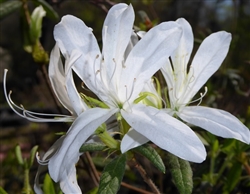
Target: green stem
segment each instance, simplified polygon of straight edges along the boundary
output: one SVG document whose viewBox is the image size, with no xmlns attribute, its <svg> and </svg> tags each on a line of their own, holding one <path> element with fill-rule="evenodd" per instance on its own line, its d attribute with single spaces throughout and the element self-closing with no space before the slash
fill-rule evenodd
<svg viewBox="0 0 250 194">
<path fill-rule="evenodd" d="M 210 182 L 213 186 L 214 182 L 213 179 L 214 175 L 213 177 L 215 162 L 215 154 L 213 150 L 212 151 L 210 162 L 210 169 L 209 174 Z"/>
<path fill-rule="evenodd" d="M 33 194 L 33 192 L 30 185 L 29 180 L 29 170 L 27 167 L 24 171 L 24 185 L 22 193 L 27 194 Z"/>
</svg>

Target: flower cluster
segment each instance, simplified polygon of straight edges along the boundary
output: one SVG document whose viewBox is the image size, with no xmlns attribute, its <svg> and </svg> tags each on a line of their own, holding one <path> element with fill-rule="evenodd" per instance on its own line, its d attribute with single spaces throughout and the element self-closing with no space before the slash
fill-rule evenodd
<svg viewBox="0 0 250 194">
<path fill-rule="evenodd" d="M 237 139 L 248 144 L 250 143 L 250 136 L 249 129 L 240 122 L 236 117 L 225 111 L 196 105 L 188 106 L 192 103 L 202 99 L 208 89 L 196 100 L 191 100 L 210 77 L 220 66 L 227 54 L 231 39 L 231 34 L 223 31 L 212 34 L 204 40 L 193 59 L 191 65 L 188 65 L 192 51 L 194 39 L 191 27 L 185 19 L 181 18 L 176 21 L 164 22 L 154 27 L 139 38 L 133 29 L 134 13 L 132 6 L 124 4 L 117 4 L 110 9 L 104 22 L 102 34 L 102 52 L 100 50 L 91 28 L 87 27 L 80 19 L 70 15 L 64 16 L 59 24 L 55 25 L 54 34 L 56 44 L 51 53 L 49 68 L 49 75 L 52 87 L 61 104 L 70 112 L 70 116 L 61 115 L 46 115 L 28 111 L 14 104 L 7 93 L 4 79 L 4 88 L 7 101 L 13 110 L 21 116 L 32 121 L 43 122 L 73 122 L 67 133 L 58 140 L 42 158 L 36 157 L 41 165 L 37 175 L 35 189 L 37 193 L 43 193 L 38 185 L 39 173 L 43 171 L 44 167 L 48 167 L 50 175 L 54 181 L 59 182 L 63 193 L 82 193 L 77 183 L 75 165 L 80 157 L 79 148 L 93 135 L 98 136 L 106 145 L 123 153 L 151 141 L 159 147 L 185 160 L 193 162 L 203 162 L 206 157 L 206 150 L 201 141 L 188 124 L 196 125 L 218 136 Z M 152 76 L 160 69 L 166 81 L 168 90 L 168 100 L 161 98 L 161 93 L 152 81 Z M 73 72 L 77 74 L 87 88 L 95 95 L 97 99 L 93 99 L 77 91 L 73 78 Z M 115 118 L 118 126 L 114 129 L 109 129 L 106 124 L 110 118 Z M 114 139 L 107 130 L 116 130 L 120 135 L 121 139 Z M 107 136 L 99 136 L 100 132 Z M 49 120 L 47 116 L 53 116 Z M 61 59 L 61 53 L 64 59 Z"/>
</svg>

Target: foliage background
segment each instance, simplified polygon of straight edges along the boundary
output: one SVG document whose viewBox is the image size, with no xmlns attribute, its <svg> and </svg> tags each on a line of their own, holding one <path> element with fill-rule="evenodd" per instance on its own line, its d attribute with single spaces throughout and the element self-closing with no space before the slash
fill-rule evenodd
<svg viewBox="0 0 250 194">
<path fill-rule="evenodd" d="M 189 21 L 194 31 L 196 50 L 204 38 L 213 32 L 224 30 L 232 33 L 233 37 L 229 54 L 219 70 L 214 74 L 207 84 L 209 91 L 203 101 L 203 105 L 219 108 L 228 111 L 242 120 L 246 126 L 250 129 L 250 1 L 246 0 L 135 0 L 121 1 L 114 0 L 113 3 L 123 2 L 132 4 L 136 13 L 136 20 L 135 25 L 141 28 L 146 27 L 139 11 L 144 11 L 154 24 L 183 17 Z M 57 108 L 50 95 L 40 65 L 34 62 L 31 55 L 23 50 L 23 34 L 22 11 L 19 9 L 0 20 L 0 80 L 2 88 L 3 69 L 8 68 L 7 89 L 13 91 L 12 98 L 18 104 L 23 104 L 26 109 L 41 112 L 53 113 L 58 112 Z M 201 164 L 192 164 L 194 175 L 194 188 L 193 193 L 250 193 L 250 147 L 237 141 L 220 139 L 206 132 L 196 129 L 204 139 L 208 155 L 207 160 Z M 54 133 L 59 132 L 66 132 L 69 125 L 62 123 L 31 123 L 17 116 L 8 106 L 2 91 L 0 97 L 0 185 L 9 193 L 20 193 L 23 186 L 23 174 L 22 169 L 18 164 L 14 154 L 14 146 L 20 144 L 24 157 L 28 157 L 32 146 L 39 145 L 39 153 L 46 151 L 59 136 Z M 109 1 L 101 0 L 46 0 L 58 14 L 60 19 L 63 15 L 71 14 L 80 18 L 92 29 L 101 45 L 101 33 L 102 25 L 106 15 L 106 11 L 101 5 L 105 5 L 106 9 L 110 9 Z M 178 193 L 172 181 L 170 173 L 162 174 L 150 166 L 149 162 L 142 158 L 141 162 L 151 177 L 163 193 Z M 53 34 L 53 26 L 61 20 L 56 20 L 46 17 L 43 22 L 41 42 L 46 51 L 50 52 L 54 45 Z M 79 183 L 85 194 L 95 186 L 88 173 L 88 165 L 83 155 L 78 165 Z M 135 169 L 127 170 L 124 181 L 129 184 L 144 189 L 149 190 Z M 105 161 L 101 154 L 92 153 L 93 160 L 101 173 Z M 38 166 L 36 161 L 30 171 L 30 182 L 32 186 L 34 178 Z M 122 186 L 119 193 L 139 193 Z M 30 12 L 34 9 L 33 1 L 28 1 Z M 158 150 L 164 160 L 165 152 Z M 7 0 L 0 0 L 1 4 Z"/>
</svg>

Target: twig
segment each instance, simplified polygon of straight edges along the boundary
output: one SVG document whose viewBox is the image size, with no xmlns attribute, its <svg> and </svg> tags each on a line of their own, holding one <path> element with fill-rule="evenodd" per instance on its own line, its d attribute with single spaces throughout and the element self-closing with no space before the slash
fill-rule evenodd
<svg viewBox="0 0 250 194">
<path fill-rule="evenodd" d="M 122 182 L 121 185 L 127 188 L 138 192 L 144 194 L 154 194 L 151 192 L 146 191 L 143 189 L 141 189 L 131 185 L 124 182 Z"/>
<path fill-rule="evenodd" d="M 28 9 L 27 0 L 22 0 L 23 4 L 23 7 L 26 19 L 26 20 L 29 25 L 31 21 L 31 17 Z"/>
<path fill-rule="evenodd" d="M 81 160 L 84 164 L 84 166 L 91 178 L 94 183 L 94 184 L 97 188 L 99 185 L 98 179 L 97 181 L 96 178 L 91 168 L 89 168 L 89 164 L 87 162 L 86 160 L 85 162 L 86 158 L 87 157 L 80 157 Z"/>
<path fill-rule="evenodd" d="M 109 0 L 89 0 L 89 2 L 100 8 L 105 12 L 107 13 L 108 11 L 107 7 L 104 5 L 106 4 L 111 7 L 111 6 L 115 5 L 115 3 Z"/>
<path fill-rule="evenodd" d="M 97 171 L 95 166 L 89 153 L 90 152 L 86 152 L 84 153 L 89 164 L 95 178 L 95 179 L 98 183 L 99 186 L 99 184 L 100 177 L 98 172 L 99 171 Z"/>
<path fill-rule="evenodd" d="M 137 162 L 135 159 L 132 159 L 133 165 L 138 171 L 142 177 L 145 182 L 146 182 L 153 192 L 153 193 L 158 194 L 160 194 L 160 192 L 154 183 L 151 179 L 147 174 L 143 167 L 139 164 Z"/>
</svg>

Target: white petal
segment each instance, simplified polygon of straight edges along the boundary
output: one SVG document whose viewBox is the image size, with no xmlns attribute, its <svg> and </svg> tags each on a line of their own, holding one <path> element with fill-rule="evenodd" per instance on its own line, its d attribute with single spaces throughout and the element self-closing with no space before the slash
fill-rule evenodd
<svg viewBox="0 0 250 194">
<path fill-rule="evenodd" d="M 129 125 L 144 136 L 163 149 L 166 150 L 183 159 L 194 162 L 202 162 L 206 156 L 206 152 L 203 144 L 192 130 L 186 125 L 180 121 L 170 116 L 163 111 L 152 107 L 148 107 L 142 104 L 138 104 L 131 107 L 130 106 L 130 110 L 125 111 L 123 110 L 121 111 L 122 115 Z"/>
<path fill-rule="evenodd" d="M 234 116 L 228 112 L 222 110 L 211 108 L 199 106 L 190 106 L 184 108 L 181 113 L 178 114 L 180 118 L 189 123 L 200 127 L 218 136 L 220 136 L 226 138 L 232 138 L 237 139 L 248 144 L 250 143 L 250 133 L 249 129 L 245 126 Z"/>
<path fill-rule="evenodd" d="M 120 73 L 121 73 L 122 65 L 124 58 L 125 51 L 130 41 L 133 26 L 134 18 L 134 13 L 132 5 L 128 6 L 127 4 L 121 3 L 114 6 L 110 9 L 104 22 L 102 34 L 103 42 L 103 49 L 102 53 L 103 53 L 105 67 L 107 76 L 107 80 L 111 80 L 115 82 L 119 81 Z"/>
<path fill-rule="evenodd" d="M 171 56 L 171 58 L 174 70 L 174 74 L 170 71 L 166 71 L 166 73 L 169 73 L 173 80 L 174 85 L 170 86 L 168 86 L 169 88 L 170 100 L 172 101 L 177 98 L 178 100 L 182 95 L 182 93 L 186 91 L 186 86 L 189 84 L 186 78 L 187 78 L 187 66 L 192 52 L 194 39 L 192 29 L 190 25 L 184 18 L 177 19 L 177 23 L 180 24 L 183 30 L 183 33 L 178 47 L 175 51 Z M 165 80 L 168 81 L 168 79 Z"/>
<path fill-rule="evenodd" d="M 150 79 L 152 75 L 164 65 L 165 65 L 169 57 L 176 48 L 178 46 L 182 31 L 178 24 L 175 22 L 164 22 L 148 31 L 142 39 L 138 42 L 130 53 L 125 63 L 121 77 L 120 90 L 120 99 L 127 99 L 130 95 L 131 101 L 139 94 L 143 87 L 146 81 Z"/>
<path fill-rule="evenodd" d="M 187 65 L 189 61 L 193 48 L 194 40 L 192 29 L 189 23 L 183 18 L 179 18 L 176 22 L 181 26 L 183 30 L 182 37 L 181 37 L 179 45 L 175 51 L 171 56 L 171 60 L 172 60 L 175 72 L 182 73 L 187 73 Z"/>
<path fill-rule="evenodd" d="M 133 48 L 136 44 L 137 42 L 138 44 L 139 39 L 138 41 L 138 37 L 136 33 L 134 32 L 132 32 L 130 39 L 130 41 L 125 51 L 124 57 L 124 61 L 125 61 L 127 57 Z"/>
<path fill-rule="evenodd" d="M 203 41 L 198 50 L 191 64 L 188 76 L 191 81 L 190 80 L 189 87 L 190 91 L 188 91 L 188 95 L 184 96 L 186 99 L 191 100 L 193 97 L 206 82 L 211 76 L 211 75 L 215 73 L 218 69 L 222 63 L 228 52 L 231 40 L 231 34 L 223 31 L 215 33 L 214 33 L 209 36 Z"/>
<path fill-rule="evenodd" d="M 72 73 L 72 69 L 71 68 L 74 63 L 79 57 L 79 51 L 75 50 L 73 50 L 71 54 L 69 59 L 66 59 L 65 65 L 66 77 L 66 87 L 69 98 L 71 102 L 71 104 L 77 114 L 78 115 L 79 115 L 84 111 L 88 109 L 88 107 L 87 105 L 80 96 L 75 86 Z"/>
<path fill-rule="evenodd" d="M 39 164 L 43 162 L 47 163 L 47 162 L 57 151 L 60 147 L 65 137 L 66 136 L 62 136 L 56 141 L 42 157 L 42 159 L 37 158 L 39 165 L 38 170 L 36 174 L 35 179 L 34 189 L 36 194 L 43 194 L 43 192 L 40 186 L 39 181 L 40 175 L 48 170 L 48 166 L 47 164 L 43 165 Z"/>
<path fill-rule="evenodd" d="M 82 20 L 70 15 L 68 15 L 63 17 L 60 23 L 55 26 L 54 33 L 54 37 L 60 48 L 63 55 L 67 58 L 71 54 L 73 50 L 77 50 L 82 52 L 80 59 L 76 61 L 73 68 L 78 75 L 85 83 L 89 88 L 91 90 L 96 93 L 96 82 L 97 76 L 95 75 L 97 70 L 100 69 L 100 64 L 101 56 L 98 44 L 93 34 L 91 29 L 86 26 Z"/>
<path fill-rule="evenodd" d="M 62 180 L 66 172 L 67 176 L 71 172 L 72 168 L 78 160 L 79 156 L 79 148 L 97 128 L 99 126 L 103 123 L 117 111 L 116 109 L 110 109 L 92 108 L 82 113 L 74 122 L 66 135 L 60 150 L 50 159 L 49 164 L 49 172 L 53 180 L 57 182 Z"/>
<path fill-rule="evenodd" d="M 75 112 L 73 108 L 69 99 L 65 85 L 65 82 L 66 78 L 65 73 L 63 69 L 63 65 L 61 60 L 59 48 L 57 44 L 56 44 L 51 53 L 50 57 L 50 61 L 48 71 L 49 76 L 52 88 L 53 88 L 55 94 L 62 105 L 72 113 L 70 114 L 74 114 Z"/>
<path fill-rule="evenodd" d="M 124 153 L 129 150 L 135 148 L 144 144 L 148 142 L 149 141 L 148 138 L 147 138 L 140 133 L 139 133 L 135 130 L 134 129 L 130 129 L 127 134 L 125 134 L 122 140 L 120 147 L 122 153 Z"/>
<path fill-rule="evenodd" d="M 66 171 L 64 171 L 64 175 L 62 176 L 63 178 L 64 179 L 60 180 L 60 187 L 64 194 L 80 194 L 82 193 L 80 187 L 78 186 L 76 173 L 76 169 L 74 165 L 73 165 L 70 170 L 69 173 L 66 173 Z"/>
</svg>

